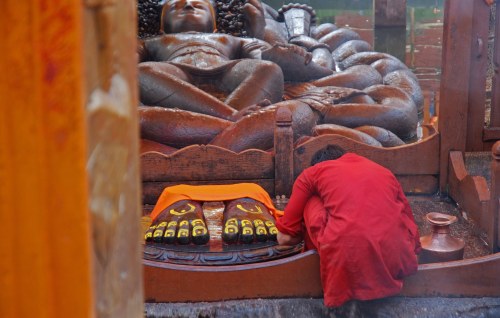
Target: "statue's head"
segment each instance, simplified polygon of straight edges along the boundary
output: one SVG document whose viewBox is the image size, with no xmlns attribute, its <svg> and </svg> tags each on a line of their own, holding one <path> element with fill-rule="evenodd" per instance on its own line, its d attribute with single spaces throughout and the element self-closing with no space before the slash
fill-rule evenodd
<svg viewBox="0 0 500 318">
<path fill-rule="evenodd" d="M 211 0 L 167 0 L 163 6 L 162 17 L 162 28 L 165 33 L 176 33 L 192 31 L 211 33 L 215 30 L 215 11 L 213 6 Z"/>
</svg>

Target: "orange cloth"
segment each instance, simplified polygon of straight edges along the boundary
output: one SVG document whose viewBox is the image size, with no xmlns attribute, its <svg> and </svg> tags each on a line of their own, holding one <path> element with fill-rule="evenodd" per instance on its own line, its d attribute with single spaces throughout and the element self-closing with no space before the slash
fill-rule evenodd
<svg viewBox="0 0 500 318">
<path fill-rule="evenodd" d="M 220 185 L 199 185 L 201 186 L 181 185 L 173 186 L 165 188 L 159 198 L 151 214 L 151 219 L 154 221 L 158 215 L 170 205 L 178 201 L 184 200 L 207 201 L 224 201 L 247 197 L 258 201 L 264 204 L 275 218 L 283 215 L 283 211 L 277 210 L 274 206 L 272 201 L 268 193 L 263 188 L 256 184 L 252 183 L 238 183 L 240 184 Z"/>
</svg>

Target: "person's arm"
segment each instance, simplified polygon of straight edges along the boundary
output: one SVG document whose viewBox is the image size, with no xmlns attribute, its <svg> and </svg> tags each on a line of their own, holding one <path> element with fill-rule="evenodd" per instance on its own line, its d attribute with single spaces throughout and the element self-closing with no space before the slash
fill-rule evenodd
<svg viewBox="0 0 500 318">
<path fill-rule="evenodd" d="M 298 236 L 294 237 L 284 233 L 278 232 L 277 237 L 277 241 L 279 245 L 287 245 L 289 246 L 299 244 L 302 240 L 302 236 Z"/>
<path fill-rule="evenodd" d="M 303 213 L 306 203 L 315 191 L 315 188 L 310 176 L 311 170 L 306 168 L 299 176 L 295 182 L 292 190 L 292 194 L 284 212 L 284 216 L 277 220 L 276 225 L 277 227 L 283 242 L 288 241 L 302 240 L 303 220 Z"/>
<path fill-rule="evenodd" d="M 405 220 L 405 224 L 413 238 L 414 242 L 414 250 L 416 254 L 419 254 L 421 250 L 420 235 L 413 214 L 412 210 L 400 184 L 394 176 L 394 181 L 396 184 L 398 194 L 397 195 L 397 199 L 404 204 L 404 209 L 403 214 L 407 217 L 403 220 Z"/>
<path fill-rule="evenodd" d="M 262 56 L 262 52 L 267 50 L 271 48 L 271 45 L 264 41 L 255 38 L 251 39 L 248 39 L 245 38 L 241 39 L 241 52 L 240 57 L 243 58 L 262 59 L 261 54 Z"/>
</svg>

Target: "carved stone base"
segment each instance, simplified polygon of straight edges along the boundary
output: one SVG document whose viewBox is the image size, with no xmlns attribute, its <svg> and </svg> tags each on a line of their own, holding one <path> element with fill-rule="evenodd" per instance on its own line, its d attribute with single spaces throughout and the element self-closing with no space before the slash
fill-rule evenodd
<svg viewBox="0 0 500 318">
<path fill-rule="evenodd" d="M 186 245 L 169 245 L 154 243 L 148 243 L 144 246 L 143 257 L 146 260 L 167 263 L 186 265 L 203 265 L 207 266 L 234 265 L 262 262 L 281 258 L 299 253 L 302 249 L 302 244 L 291 246 L 280 246 L 275 242 L 265 242 L 263 243 L 257 243 L 249 245 L 238 244 L 232 245 L 223 245 L 222 248 L 215 251 L 208 246 Z"/>
</svg>

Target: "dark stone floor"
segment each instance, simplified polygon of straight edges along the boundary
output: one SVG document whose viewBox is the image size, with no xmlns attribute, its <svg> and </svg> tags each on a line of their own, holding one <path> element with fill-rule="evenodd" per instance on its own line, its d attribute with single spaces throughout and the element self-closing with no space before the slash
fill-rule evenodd
<svg viewBox="0 0 500 318">
<path fill-rule="evenodd" d="M 378 300 L 362 302 L 350 302 L 338 308 L 330 309 L 324 306 L 322 299 L 262 299 L 231 301 L 208 303 L 177 303 L 145 304 L 145 317 L 205 318 L 253 317 L 258 318 L 324 317 L 339 318 L 404 318 L 408 317 L 423 318 L 439 318 L 456 317 L 465 318 L 480 317 L 487 318 L 500 317 L 500 298 L 423 298 L 392 297 Z"/>
<path fill-rule="evenodd" d="M 415 220 L 418 226 L 421 236 L 430 234 L 431 229 L 429 224 L 426 220 L 426 214 L 430 212 L 438 212 L 456 216 L 459 220 L 450 226 L 450 231 L 452 236 L 465 240 L 464 258 L 472 258 L 482 256 L 489 254 L 489 249 L 486 240 L 486 233 L 477 226 L 472 219 L 468 218 L 466 212 L 460 209 L 455 202 L 448 198 L 442 198 L 437 195 L 435 196 L 407 196 L 408 200 L 412 208 Z"/>
</svg>

